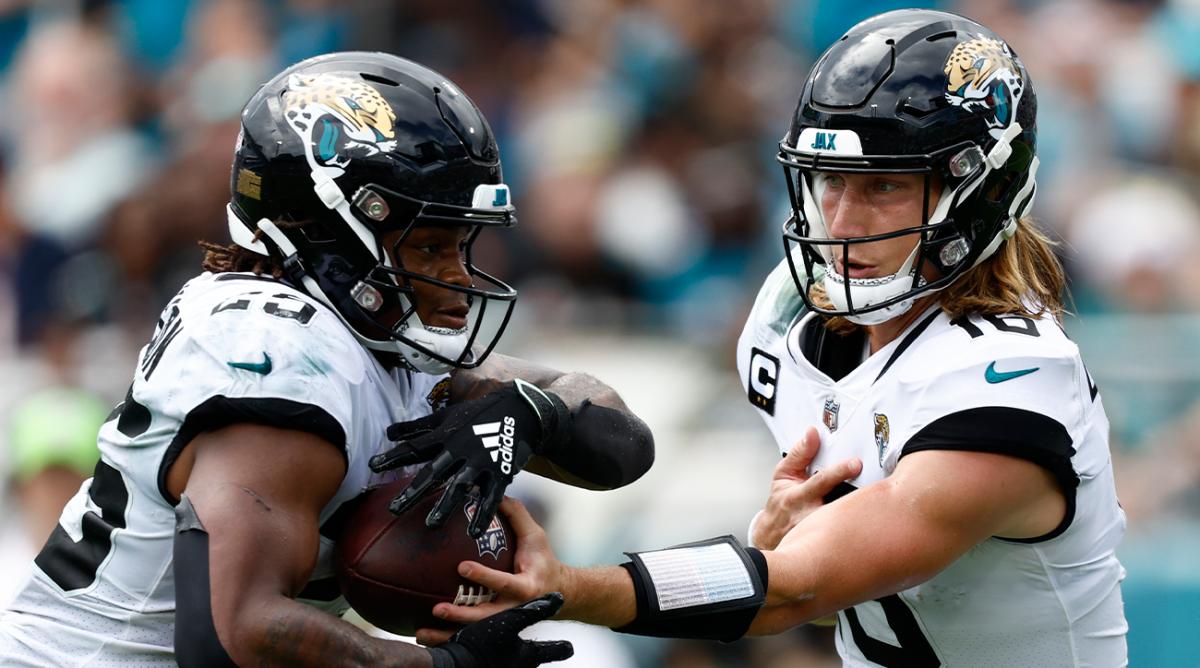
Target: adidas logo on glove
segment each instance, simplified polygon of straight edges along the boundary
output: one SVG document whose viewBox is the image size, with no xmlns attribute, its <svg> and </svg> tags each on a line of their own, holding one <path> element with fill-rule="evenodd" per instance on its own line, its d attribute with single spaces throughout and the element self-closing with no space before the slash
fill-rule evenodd
<svg viewBox="0 0 1200 668">
<path fill-rule="evenodd" d="M 513 444 L 513 439 L 515 427 L 515 419 L 510 416 L 505 416 L 502 422 L 492 422 L 473 425 L 475 435 L 482 437 L 483 446 L 490 451 L 492 461 L 501 463 L 501 471 L 505 474 L 512 474 Z"/>
</svg>

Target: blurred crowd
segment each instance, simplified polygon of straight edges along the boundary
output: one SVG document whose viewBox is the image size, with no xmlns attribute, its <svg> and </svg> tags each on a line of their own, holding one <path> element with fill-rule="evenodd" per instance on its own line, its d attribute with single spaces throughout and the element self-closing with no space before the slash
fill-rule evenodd
<svg viewBox="0 0 1200 668">
<path fill-rule="evenodd" d="M 163 304 L 199 267 L 198 239 L 225 242 L 230 163 L 241 104 L 268 76 L 293 61 L 335 49 L 386 50 L 421 62 L 451 77 L 481 106 L 497 134 L 521 223 L 514 231 L 487 240 L 480 265 L 521 288 L 518 318 L 502 348 L 558 331 L 665 340 L 703 352 L 715 373 L 732 374 L 733 341 L 760 281 L 782 257 L 779 230 L 788 205 L 775 153 L 812 60 L 853 23 L 879 11 L 913 5 L 955 10 L 986 24 L 1008 40 L 1031 71 L 1039 103 L 1038 219 L 1059 241 L 1070 272 L 1075 315 L 1065 323 L 1099 385 L 1111 417 L 1121 499 L 1131 517 L 1129 615 L 1137 635 L 1140 605 L 1152 614 L 1166 596 L 1194 619 L 1200 609 L 1200 566 L 1182 567 L 1163 585 L 1153 561 L 1200 522 L 1200 248 L 1200 0 L 969 0 L 930 2 L 879 0 L 109 0 L 0 0 L 0 326 L 0 463 L 17 519 L 0 526 L 4 564 L 26 561 L 53 525 L 60 505 L 91 472 L 96 426 L 124 394 L 133 355 L 145 341 Z M 829 662 L 830 630 L 805 629 L 779 639 L 721 647 L 678 643 L 633 653 L 644 666 L 819 666 Z M 1163 657 L 1135 648 L 1150 666 Z M 1147 648 L 1163 642 L 1147 629 Z"/>
</svg>

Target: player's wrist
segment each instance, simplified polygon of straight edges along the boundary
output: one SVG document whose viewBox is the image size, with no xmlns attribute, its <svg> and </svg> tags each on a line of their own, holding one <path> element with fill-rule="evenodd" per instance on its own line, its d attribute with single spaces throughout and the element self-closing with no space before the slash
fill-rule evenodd
<svg viewBox="0 0 1200 668">
<path fill-rule="evenodd" d="M 529 445 L 535 455 L 547 455 L 564 447 L 570 440 L 571 413 L 561 398 L 553 392 L 538 387 L 521 379 L 517 379 L 512 382 L 512 388 L 524 401 L 532 416 L 539 425 L 539 437 Z"/>
<path fill-rule="evenodd" d="M 583 622 L 588 624 L 613 628 L 622 626 L 633 620 L 636 615 L 636 601 L 633 590 L 633 584 L 623 567 L 574 568 L 563 564 L 559 578 L 560 591 L 565 599 L 557 618 Z"/>
<path fill-rule="evenodd" d="M 546 585 L 546 591 L 558 591 L 563 595 L 564 601 L 563 605 L 557 614 L 560 618 L 583 621 L 574 614 L 580 610 L 583 590 L 579 587 L 579 570 L 560 562 L 554 575 Z"/>
</svg>

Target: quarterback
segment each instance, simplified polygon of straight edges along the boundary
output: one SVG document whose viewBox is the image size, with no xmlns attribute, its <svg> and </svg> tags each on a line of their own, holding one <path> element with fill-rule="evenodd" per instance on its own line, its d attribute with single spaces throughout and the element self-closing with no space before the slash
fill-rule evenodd
<svg viewBox="0 0 1200 668">
<path fill-rule="evenodd" d="M 1097 388 L 1060 325 L 1065 278 L 1049 242 L 1025 216 L 1035 195 L 1036 98 L 1030 77 L 1012 49 L 990 30 L 961 16 L 934 11 L 904 10 L 875 16 L 854 27 L 819 58 L 806 82 L 780 152 L 793 211 L 784 229 L 786 259 L 766 278 L 740 340 L 736 357 L 748 397 L 777 440 L 781 455 L 766 506 L 752 523 L 748 548 L 730 536 L 636 554 L 623 566 L 575 570 L 557 562 L 541 531 L 515 501 L 505 502 L 521 540 L 516 576 L 464 562 L 459 571 L 505 596 L 480 610 L 440 605 L 434 613 L 466 623 L 523 596 L 561 590 L 567 601 L 559 615 L 638 634 L 731 640 L 746 634 L 769 634 L 836 615 L 838 650 L 846 666 L 1123 666 L 1127 661 L 1120 564 L 1113 554 L 1126 526 L 1115 492 L 1106 418 Z"/>
<path fill-rule="evenodd" d="M 381 53 L 338 53 L 296 63 L 265 84 L 246 104 L 232 170 L 228 223 L 234 245 L 205 244 L 204 273 L 188 282 L 166 306 L 151 340 L 141 351 L 131 387 L 99 431 L 100 460 L 93 476 L 67 505 L 28 582 L 0 619 L 0 662 L 7 666 L 223 666 L 227 665 L 464 667 L 533 666 L 570 656 L 569 643 L 522 641 L 516 632 L 558 609 L 562 597 L 548 596 L 467 627 L 441 647 L 429 649 L 371 637 L 335 616 L 346 610 L 330 565 L 338 508 L 398 467 L 432 459 L 391 506 L 400 513 L 441 482 L 448 484 L 425 522 L 438 527 L 476 492 L 472 534 L 486 530 L 513 476 L 525 468 L 580 486 L 601 489 L 624 485 L 648 470 L 654 447 L 647 429 L 612 390 L 586 375 L 561 373 L 491 353 L 509 318 L 516 291 L 475 267 L 471 248 L 482 229 L 511 227 L 516 217 L 492 133 L 477 107 L 446 78 L 416 63 Z M 501 420 L 513 427 L 501 458 L 469 427 Z"/>
</svg>

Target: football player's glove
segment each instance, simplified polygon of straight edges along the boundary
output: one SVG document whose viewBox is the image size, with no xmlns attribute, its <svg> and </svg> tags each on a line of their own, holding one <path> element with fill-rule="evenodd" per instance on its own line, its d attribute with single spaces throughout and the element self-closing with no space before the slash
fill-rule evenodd
<svg viewBox="0 0 1200 668">
<path fill-rule="evenodd" d="M 495 667 L 532 668 L 548 662 L 562 661 L 573 656 L 573 645 L 567 641 L 531 641 L 520 638 L 517 633 L 530 625 L 548 619 L 563 605 L 563 597 L 559 592 L 553 592 L 527 602 L 518 607 L 503 611 L 466 626 L 453 635 L 448 642 L 428 650 L 433 658 L 433 668 L 490 668 Z"/>
<path fill-rule="evenodd" d="M 387 429 L 388 438 L 398 442 L 394 448 L 370 459 L 370 468 L 378 472 L 424 461 L 433 460 L 420 469 L 409 485 L 391 501 L 389 508 L 395 515 L 405 512 L 434 487 L 448 480 L 445 490 L 426 518 L 426 526 L 441 527 L 453 511 L 466 500 L 471 488 L 478 486 L 480 494 L 478 507 L 469 524 L 469 535 L 479 537 L 491 523 L 507 487 L 533 454 L 541 454 L 560 447 L 568 439 L 570 414 L 560 398 L 519 379 L 481 398 L 456 404 L 417 420 L 393 424 Z"/>
</svg>

